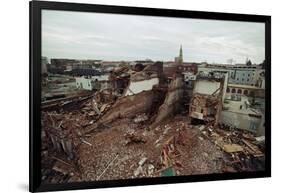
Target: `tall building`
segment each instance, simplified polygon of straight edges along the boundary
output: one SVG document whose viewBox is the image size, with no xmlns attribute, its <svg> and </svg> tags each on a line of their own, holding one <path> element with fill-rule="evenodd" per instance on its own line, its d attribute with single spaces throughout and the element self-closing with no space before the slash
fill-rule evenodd
<svg viewBox="0 0 281 193">
<path fill-rule="evenodd" d="M 177 57 L 175 57 L 175 64 L 178 65 L 182 65 L 183 63 L 183 57 L 182 44 L 180 47 L 179 56 Z"/>
<path fill-rule="evenodd" d="M 180 64 L 184 63 L 183 62 L 183 57 L 182 44 L 180 47 L 179 60 Z"/>
</svg>

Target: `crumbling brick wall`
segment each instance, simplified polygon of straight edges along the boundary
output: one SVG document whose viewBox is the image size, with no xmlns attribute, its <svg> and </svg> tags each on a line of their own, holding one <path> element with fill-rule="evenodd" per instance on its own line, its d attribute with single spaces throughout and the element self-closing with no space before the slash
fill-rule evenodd
<svg viewBox="0 0 281 193">
<path fill-rule="evenodd" d="M 163 103 L 160 107 L 158 111 L 157 115 L 153 124 L 152 123 L 152 127 L 154 127 L 159 123 L 171 115 L 176 114 L 179 109 L 182 103 L 183 96 L 184 90 L 183 86 L 184 86 L 183 78 L 181 77 L 176 77 L 170 84 L 165 99 Z"/>
</svg>

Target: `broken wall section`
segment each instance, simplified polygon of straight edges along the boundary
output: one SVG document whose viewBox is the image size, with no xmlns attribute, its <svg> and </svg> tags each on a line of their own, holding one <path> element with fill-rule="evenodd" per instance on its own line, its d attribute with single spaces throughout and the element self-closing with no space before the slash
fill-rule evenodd
<svg viewBox="0 0 281 193">
<path fill-rule="evenodd" d="M 103 115 L 97 123 L 102 124 L 109 123 L 119 118 L 133 118 L 137 115 L 143 113 L 151 115 L 153 112 L 157 111 L 159 107 L 163 102 L 166 90 L 158 89 L 162 86 L 163 66 L 163 62 L 156 62 L 145 67 L 142 71 L 135 73 L 131 74 L 130 80 L 129 84 L 125 90 L 122 97 L 118 98 L 118 99 L 108 112 Z"/>
<path fill-rule="evenodd" d="M 194 86 L 193 94 L 189 108 L 189 116 L 191 121 L 200 123 L 204 122 L 207 123 L 211 123 L 215 125 L 219 124 L 219 119 L 222 108 L 222 103 L 226 87 L 226 80 L 224 75 L 209 74 L 205 75 L 199 76 L 195 83 L 195 88 Z"/>
<path fill-rule="evenodd" d="M 152 109 L 153 106 L 160 100 L 162 93 L 152 90 L 148 91 L 144 91 L 138 94 L 124 97 L 118 99 L 116 102 L 107 113 L 103 116 L 101 118 L 98 122 L 98 124 L 102 124 L 109 123 L 119 118 L 132 118 L 136 116 L 138 114 L 145 113 L 149 114 Z"/>
<path fill-rule="evenodd" d="M 159 108 L 157 115 L 156 115 L 154 123 L 153 122 L 152 127 L 154 127 L 162 121 L 171 115 L 177 114 L 179 110 L 182 105 L 183 99 L 184 88 L 184 84 L 183 77 L 179 76 L 178 76 L 170 83 L 165 99 L 163 103 Z"/>
<path fill-rule="evenodd" d="M 163 83 L 162 78 L 163 80 L 163 63 L 161 62 L 156 62 L 153 64 L 151 64 L 145 67 L 142 71 L 132 74 L 130 80 L 129 84 L 124 93 L 124 96 L 134 95 L 144 91 L 152 90 L 153 88 L 154 87 L 159 85 Z"/>
</svg>

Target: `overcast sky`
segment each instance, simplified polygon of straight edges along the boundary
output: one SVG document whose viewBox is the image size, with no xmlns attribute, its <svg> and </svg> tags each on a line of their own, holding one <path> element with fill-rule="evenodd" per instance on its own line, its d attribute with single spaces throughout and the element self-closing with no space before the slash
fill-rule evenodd
<svg viewBox="0 0 281 193">
<path fill-rule="evenodd" d="M 116 14 L 108 14 L 77 12 L 63 11 L 44 10 L 42 14 L 42 55 L 51 58 L 93 59 L 112 60 L 127 60 L 148 59 L 166 61 L 174 60 L 174 57 L 178 55 L 180 46 L 182 43 L 184 61 L 193 62 L 226 63 L 228 59 L 233 59 L 238 63 L 244 63 L 247 57 L 251 59 L 253 63 L 261 63 L 265 57 L 265 25 L 261 23 L 224 21 L 193 19 L 160 17 L 126 15 Z"/>
</svg>

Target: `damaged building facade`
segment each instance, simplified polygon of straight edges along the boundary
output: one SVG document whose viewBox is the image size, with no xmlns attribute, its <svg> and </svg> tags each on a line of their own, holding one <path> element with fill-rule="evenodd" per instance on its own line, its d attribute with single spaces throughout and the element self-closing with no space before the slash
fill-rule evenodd
<svg viewBox="0 0 281 193">
<path fill-rule="evenodd" d="M 202 122 L 206 123 L 213 122 L 214 125 L 217 125 L 219 123 L 219 119 L 222 108 L 222 103 L 224 99 L 227 85 L 227 74 L 213 73 L 204 74 L 203 73 L 198 74 L 196 79 L 192 98 L 190 103 L 189 112 L 189 116 L 192 121 L 200 120 Z"/>
</svg>

